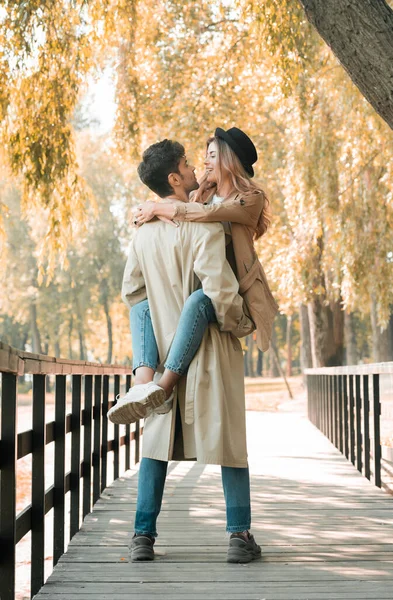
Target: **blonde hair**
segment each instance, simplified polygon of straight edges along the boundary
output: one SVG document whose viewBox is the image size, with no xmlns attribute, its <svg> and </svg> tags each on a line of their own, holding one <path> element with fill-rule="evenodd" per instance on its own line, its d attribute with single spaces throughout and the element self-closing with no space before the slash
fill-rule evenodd
<svg viewBox="0 0 393 600">
<path fill-rule="evenodd" d="M 207 181 L 207 176 L 205 173 L 200 182 L 200 186 L 193 197 L 193 201 L 200 202 L 207 191 L 212 191 L 215 187 L 219 188 L 221 183 L 223 173 L 227 173 L 231 179 L 232 185 L 232 189 L 231 194 L 236 192 L 243 196 L 250 196 L 258 193 L 262 194 L 263 207 L 256 226 L 254 234 L 255 241 L 262 236 L 267 230 L 270 223 L 270 219 L 269 200 L 260 185 L 255 181 L 251 179 L 237 156 L 228 144 L 222 139 L 216 137 L 212 137 L 207 140 L 207 149 L 212 142 L 216 143 L 218 150 L 217 170 L 218 178 L 217 184 L 212 184 Z"/>
</svg>

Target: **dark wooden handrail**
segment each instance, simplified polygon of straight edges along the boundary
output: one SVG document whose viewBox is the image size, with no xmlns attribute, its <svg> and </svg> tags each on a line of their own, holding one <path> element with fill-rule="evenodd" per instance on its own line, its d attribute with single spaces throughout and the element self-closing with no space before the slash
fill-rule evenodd
<svg viewBox="0 0 393 600">
<path fill-rule="evenodd" d="M 372 477 L 376 486 L 383 487 L 382 478 L 382 464 L 391 463 L 392 448 L 381 446 L 381 415 L 380 377 L 386 374 L 393 374 L 393 362 L 352 366 L 306 369 L 308 401 L 308 418 L 353 464 L 370 481 Z"/>
<path fill-rule="evenodd" d="M 45 355 L 26 352 L 18 350 L 0 341 L 0 372 L 5 373 L 14 373 L 19 375 L 28 374 L 63 375 L 71 374 L 90 375 L 131 374 L 131 366 L 102 364 L 93 362 L 52 357 Z"/>
<path fill-rule="evenodd" d="M 65 550 L 65 529 L 68 517 L 65 513 L 65 495 L 70 492 L 70 514 L 69 518 L 70 538 L 80 529 L 82 519 L 89 513 L 108 483 L 107 478 L 108 453 L 113 453 L 113 466 L 114 480 L 120 476 L 120 447 L 125 446 L 125 470 L 131 467 L 131 442 L 134 442 L 134 464 L 139 462 L 140 437 L 143 431 L 138 422 L 132 429 L 129 425 L 123 426 L 125 435 L 120 435 L 119 426 L 114 426 L 114 439 L 108 439 L 107 413 L 121 390 L 123 380 L 124 391 L 131 386 L 131 366 L 98 364 L 86 361 L 76 361 L 20 351 L 0 342 L 1 404 L 0 471 L 0 600 L 15 600 L 15 545 L 31 530 L 31 598 L 36 594 L 44 583 L 45 543 L 45 515 L 53 508 L 54 519 L 53 560 L 54 566 Z M 17 416 L 18 376 L 31 374 L 33 380 L 32 417 L 32 429 L 17 434 Z M 31 503 L 20 513 L 16 515 L 16 460 L 32 454 L 32 482 Z M 46 422 L 45 415 L 46 378 L 49 374 L 55 376 L 55 421 Z M 54 441 L 54 484 L 45 490 L 45 448 Z M 66 435 L 71 433 L 71 468 L 69 472 L 65 472 L 66 446 Z M 67 376 L 71 381 L 71 413 L 66 414 L 67 386 Z"/>
</svg>

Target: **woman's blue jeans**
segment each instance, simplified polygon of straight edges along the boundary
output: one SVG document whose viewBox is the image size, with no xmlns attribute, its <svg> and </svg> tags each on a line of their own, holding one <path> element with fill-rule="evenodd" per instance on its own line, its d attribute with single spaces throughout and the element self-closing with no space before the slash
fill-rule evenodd
<svg viewBox="0 0 393 600">
<path fill-rule="evenodd" d="M 200 345 L 205 331 L 209 323 L 216 322 L 216 317 L 211 300 L 200 289 L 191 294 L 185 302 L 171 347 L 165 363 L 165 368 L 180 375 L 184 374 L 187 370 Z M 133 371 L 142 366 L 156 370 L 159 360 L 158 349 L 152 325 L 148 299 L 133 306 L 130 312 L 130 320 L 133 348 Z"/>
<path fill-rule="evenodd" d="M 167 462 L 148 458 L 142 458 L 139 471 L 137 505 L 134 530 L 136 534 L 148 534 L 157 537 L 156 521 L 161 509 L 168 464 Z M 226 508 L 226 529 L 229 533 L 244 531 L 250 529 L 251 523 L 250 490 L 249 468 L 222 467 L 222 479 Z"/>
</svg>

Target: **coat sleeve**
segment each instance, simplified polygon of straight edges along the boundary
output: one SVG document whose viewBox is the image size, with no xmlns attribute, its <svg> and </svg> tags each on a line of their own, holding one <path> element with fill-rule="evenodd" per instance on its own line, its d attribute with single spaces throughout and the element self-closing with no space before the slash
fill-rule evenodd
<svg viewBox="0 0 393 600">
<path fill-rule="evenodd" d="M 123 276 L 122 289 L 122 299 L 130 308 L 147 298 L 145 283 L 138 259 L 135 249 L 135 239 L 131 244 L 129 253 Z"/>
<path fill-rule="evenodd" d="M 249 227 L 255 229 L 257 225 L 259 217 L 264 207 L 265 201 L 265 195 L 261 192 L 250 195 L 240 196 L 235 199 L 212 205 L 195 202 L 183 203 L 177 203 L 177 213 L 173 220 L 184 221 L 211 222 L 220 221 L 238 223 Z"/>
<path fill-rule="evenodd" d="M 243 298 L 238 294 L 239 287 L 238 282 L 226 258 L 225 251 L 225 237 L 222 225 L 218 223 L 195 227 L 193 234 L 194 264 L 194 272 L 201 282 L 204 293 L 212 300 L 219 326 L 222 331 L 228 331 L 239 337 L 247 335 L 255 329 L 253 322 L 245 313 L 243 309 Z"/>
</svg>

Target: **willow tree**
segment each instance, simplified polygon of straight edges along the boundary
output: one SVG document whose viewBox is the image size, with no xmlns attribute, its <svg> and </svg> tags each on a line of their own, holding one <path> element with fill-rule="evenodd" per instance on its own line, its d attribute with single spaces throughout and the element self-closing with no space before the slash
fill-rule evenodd
<svg viewBox="0 0 393 600">
<path fill-rule="evenodd" d="M 24 211 L 39 210 L 46 228 L 39 238 L 41 255 L 47 250 L 52 269 L 58 252 L 65 256 L 65 246 L 84 219 L 88 198 L 95 196 L 81 176 L 77 161 L 72 115 L 90 76 L 106 66 L 116 74 L 118 112 L 115 133 L 118 152 L 133 165 L 144 147 L 162 137 L 174 137 L 182 141 L 197 163 L 203 156 L 205 140 L 217 126 L 240 125 L 255 141 L 260 155 L 257 172 L 272 199 L 274 217 L 270 234 L 263 238 L 258 249 L 273 284 L 283 312 L 290 315 L 306 304 L 311 318 L 315 364 L 341 360 L 342 339 L 335 345 L 329 339 L 332 317 L 342 334 L 342 307 L 351 312 L 355 307 L 368 316 L 372 303 L 380 325 L 386 324 L 392 299 L 391 264 L 387 259 L 391 242 L 391 190 L 392 150 L 385 126 L 360 95 L 306 19 L 302 6 L 289 0 L 254 0 L 185 2 L 180 0 L 132 1 L 120 0 L 62 2 L 30 2 L 28 11 L 17 2 L 6 2 L 0 29 L 3 51 L 0 62 L 4 85 L 0 83 L 2 134 L 10 166 L 24 189 Z M 328 349 L 318 355 L 318 348 Z"/>
</svg>

